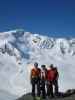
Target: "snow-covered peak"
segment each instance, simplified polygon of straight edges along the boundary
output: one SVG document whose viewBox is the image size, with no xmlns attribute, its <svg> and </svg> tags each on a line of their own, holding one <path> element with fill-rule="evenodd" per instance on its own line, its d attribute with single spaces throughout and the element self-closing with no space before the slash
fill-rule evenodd
<svg viewBox="0 0 75 100">
<path fill-rule="evenodd" d="M 23 45 L 23 46 L 22 46 L 24 50 L 24 46 L 26 48 L 26 47 L 30 48 L 31 46 L 31 49 L 36 47 L 42 49 L 49 49 L 49 50 L 53 49 L 58 48 L 62 54 L 66 54 L 67 53 L 71 54 L 71 52 L 75 52 L 75 47 L 74 49 L 75 43 L 75 39 L 60 38 L 55 38 L 44 36 L 37 34 L 33 34 L 29 32 L 23 32 L 25 31 L 21 29 L 17 30 L 19 29 L 16 30 L 2 33 L 0 33 L 0 45 L 4 44 L 8 44 L 9 43 L 14 46 L 16 46 L 14 47 L 20 49 L 21 47 L 18 46 Z"/>
</svg>

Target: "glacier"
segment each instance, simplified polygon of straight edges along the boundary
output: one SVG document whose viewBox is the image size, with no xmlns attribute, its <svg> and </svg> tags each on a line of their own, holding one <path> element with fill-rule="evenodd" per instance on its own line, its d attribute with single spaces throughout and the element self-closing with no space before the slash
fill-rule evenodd
<svg viewBox="0 0 75 100">
<path fill-rule="evenodd" d="M 18 97 L 24 94 L 31 92 L 30 77 L 30 71 L 33 66 L 34 62 L 38 62 L 39 63 L 39 67 L 43 64 L 45 64 L 47 67 L 48 68 L 50 64 L 54 64 L 54 66 L 58 68 L 59 74 L 59 90 L 61 91 L 65 91 L 68 89 L 75 89 L 75 38 L 65 38 L 67 37 L 61 38 L 62 37 L 58 38 L 45 36 L 42 35 L 29 32 L 26 32 L 22 29 L 18 29 L 16 30 L 5 32 L 1 32 L 0 35 L 0 90 L 7 91 L 7 93 L 11 93 L 11 94 L 16 96 Z"/>
</svg>

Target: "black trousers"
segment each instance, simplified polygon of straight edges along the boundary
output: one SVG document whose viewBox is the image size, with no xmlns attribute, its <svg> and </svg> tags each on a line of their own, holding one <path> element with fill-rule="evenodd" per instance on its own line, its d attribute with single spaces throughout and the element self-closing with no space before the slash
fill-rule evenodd
<svg viewBox="0 0 75 100">
<path fill-rule="evenodd" d="M 51 81 L 48 81 L 47 84 L 47 96 L 49 96 L 53 97 L 53 86 Z"/>
<path fill-rule="evenodd" d="M 58 95 L 58 80 L 53 80 L 55 81 L 48 81 L 47 88 L 47 95 L 49 96 L 53 96 L 51 97 L 55 96 L 53 94 L 53 86 L 54 84 L 54 89 L 55 95 Z"/>
<path fill-rule="evenodd" d="M 37 94 L 37 96 L 40 96 L 40 80 L 39 80 L 35 78 L 33 78 L 31 84 L 32 82 L 32 96 L 35 96 Z M 37 90 L 37 93 L 34 93 L 36 92 Z"/>
<path fill-rule="evenodd" d="M 54 80 L 53 83 L 55 89 L 54 90 L 56 97 L 58 94 L 58 80 Z"/>
<path fill-rule="evenodd" d="M 41 89 L 42 97 L 45 98 L 46 97 L 46 93 L 45 84 L 45 80 L 41 80 Z"/>
</svg>

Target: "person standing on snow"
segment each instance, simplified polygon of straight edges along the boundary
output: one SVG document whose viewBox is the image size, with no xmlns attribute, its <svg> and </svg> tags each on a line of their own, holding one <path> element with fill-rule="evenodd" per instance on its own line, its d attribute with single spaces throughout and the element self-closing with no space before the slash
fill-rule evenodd
<svg viewBox="0 0 75 100">
<path fill-rule="evenodd" d="M 53 92 L 53 84 L 55 89 L 54 90 L 56 97 L 58 94 L 58 79 L 59 75 L 56 67 L 53 66 L 53 64 L 51 64 L 47 73 L 47 95 L 50 96 L 51 94 L 51 97 L 54 97 Z"/>
<path fill-rule="evenodd" d="M 41 65 L 41 84 L 39 85 L 41 85 L 42 97 L 45 98 L 46 98 L 46 88 L 45 90 L 47 76 L 47 70 L 45 65 Z"/>
<path fill-rule="evenodd" d="M 53 97 L 53 91 L 52 80 L 51 73 L 51 69 L 49 65 L 49 68 L 47 72 L 47 96 L 49 96 Z M 53 66 L 52 64 L 51 66 Z"/>
<path fill-rule="evenodd" d="M 40 97 L 40 81 L 41 71 L 39 67 L 38 69 L 38 63 L 36 61 L 34 64 L 34 68 L 32 68 L 30 77 L 32 88 L 32 96 L 35 97 L 36 93 L 35 92 L 37 89 L 37 96 Z"/>
</svg>

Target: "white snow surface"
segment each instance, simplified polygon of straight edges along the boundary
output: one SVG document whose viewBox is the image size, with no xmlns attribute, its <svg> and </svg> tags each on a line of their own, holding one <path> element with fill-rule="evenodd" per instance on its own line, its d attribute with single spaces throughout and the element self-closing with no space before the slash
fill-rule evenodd
<svg viewBox="0 0 75 100">
<path fill-rule="evenodd" d="M 17 96 L 13 95 L 10 93 L 4 90 L 0 90 L 0 100 L 16 100 L 17 98 Z"/>
<path fill-rule="evenodd" d="M 21 96 L 22 95 L 31 92 L 30 77 L 30 71 L 33 66 L 34 62 L 38 62 L 39 63 L 39 67 L 43 64 L 44 64 L 48 67 L 50 64 L 54 64 L 54 66 L 58 68 L 59 74 L 59 90 L 61 91 L 65 91 L 68 89 L 75 89 L 75 38 L 56 38 L 44 36 L 38 34 L 34 34 L 29 32 L 24 32 L 24 30 L 15 30 L 13 31 L 12 31 L 0 33 L 0 90 L 7 91 L 7 92 L 12 94 L 13 95 Z"/>
</svg>

